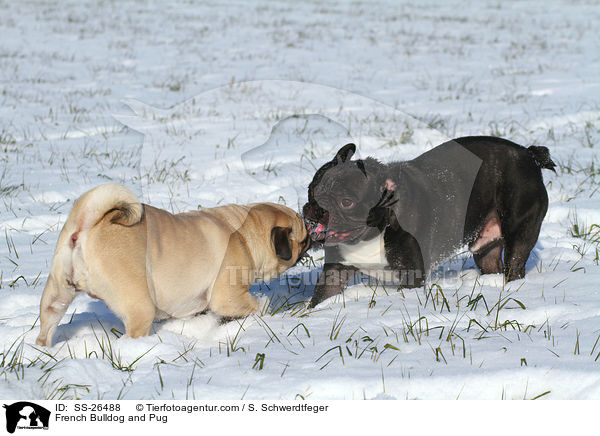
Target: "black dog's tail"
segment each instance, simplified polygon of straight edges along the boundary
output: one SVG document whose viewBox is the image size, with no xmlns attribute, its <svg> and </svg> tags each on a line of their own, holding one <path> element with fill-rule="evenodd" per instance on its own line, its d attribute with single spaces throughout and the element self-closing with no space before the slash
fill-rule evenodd
<svg viewBox="0 0 600 436">
<path fill-rule="evenodd" d="M 549 149 L 544 146 L 531 146 L 527 148 L 527 149 L 535 161 L 537 165 L 541 168 L 550 169 L 556 173 L 555 169 L 556 165 L 551 159 Z"/>
</svg>

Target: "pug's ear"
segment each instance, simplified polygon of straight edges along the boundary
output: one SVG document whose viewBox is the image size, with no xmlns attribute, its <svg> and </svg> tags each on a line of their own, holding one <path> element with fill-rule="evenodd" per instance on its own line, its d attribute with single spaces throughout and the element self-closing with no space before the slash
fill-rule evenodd
<svg viewBox="0 0 600 436">
<path fill-rule="evenodd" d="M 292 229 L 290 228 L 275 226 L 271 232 L 271 239 L 273 244 L 274 250 L 278 258 L 286 261 L 291 259 L 292 255 L 292 249 L 289 237 Z"/>
<path fill-rule="evenodd" d="M 356 145 L 352 143 L 347 143 L 349 144 L 344 145 L 337 153 L 334 159 L 334 161 L 342 162 L 346 162 L 348 160 L 352 158 L 356 151 Z"/>
</svg>

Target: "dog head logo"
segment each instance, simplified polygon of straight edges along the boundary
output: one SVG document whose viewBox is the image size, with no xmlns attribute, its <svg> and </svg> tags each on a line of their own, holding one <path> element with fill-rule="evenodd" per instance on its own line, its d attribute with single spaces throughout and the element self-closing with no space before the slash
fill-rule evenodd
<svg viewBox="0 0 600 436">
<path fill-rule="evenodd" d="M 6 428 L 9 433 L 14 433 L 17 428 L 22 429 L 48 429 L 50 415 L 50 411 L 34 403 L 28 402 L 17 402 L 10 405 L 4 405 L 6 417 Z"/>
</svg>

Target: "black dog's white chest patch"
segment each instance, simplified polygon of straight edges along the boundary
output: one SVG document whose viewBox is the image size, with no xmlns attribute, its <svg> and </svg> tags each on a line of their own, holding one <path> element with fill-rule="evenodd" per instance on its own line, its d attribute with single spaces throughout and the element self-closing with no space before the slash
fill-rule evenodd
<svg viewBox="0 0 600 436">
<path fill-rule="evenodd" d="M 357 267 L 361 269 L 374 269 L 387 267 L 388 263 L 385 254 L 385 249 L 384 245 L 383 232 L 378 237 L 352 245 L 339 245 L 339 252 L 342 259 L 340 263 Z"/>
</svg>

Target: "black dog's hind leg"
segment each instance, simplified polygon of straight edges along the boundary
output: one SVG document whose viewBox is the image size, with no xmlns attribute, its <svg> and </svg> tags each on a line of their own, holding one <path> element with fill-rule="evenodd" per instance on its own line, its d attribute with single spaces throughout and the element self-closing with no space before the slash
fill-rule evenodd
<svg viewBox="0 0 600 436">
<path fill-rule="evenodd" d="M 519 279 L 525 277 L 525 269 L 528 258 L 537 241 L 543 219 L 545 214 L 545 210 L 540 211 L 538 208 L 532 208 L 527 214 L 519 220 L 518 224 L 509 227 L 503 225 L 506 230 L 503 229 L 503 236 L 505 241 L 504 260 L 504 272 L 506 282 Z M 540 207 L 544 207 L 543 203 Z"/>
<path fill-rule="evenodd" d="M 481 248 L 478 252 L 473 253 L 473 258 L 475 263 L 480 270 L 482 274 L 499 274 L 503 272 L 502 252 L 504 247 L 504 242 L 501 238 L 492 242 L 485 247 Z"/>
<path fill-rule="evenodd" d="M 539 227 L 534 238 L 529 234 L 525 234 L 522 232 L 512 235 L 506 237 L 506 247 L 504 253 L 504 272 L 506 282 L 519 279 L 525 277 L 525 269 L 528 258 L 537 240 L 537 234 L 539 234 Z"/>
<path fill-rule="evenodd" d="M 330 297 L 341 293 L 344 289 L 349 281 L 354 278 L 358 269 L 352 266 L 338 263 L 325 263 L 323 270 L 319 278 L 309 305 L 309 308 L 313 308 L 321 302 Z"/>
</svg>

